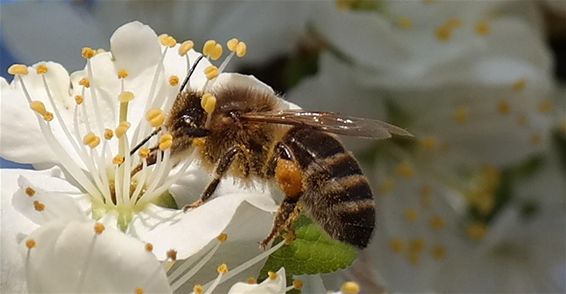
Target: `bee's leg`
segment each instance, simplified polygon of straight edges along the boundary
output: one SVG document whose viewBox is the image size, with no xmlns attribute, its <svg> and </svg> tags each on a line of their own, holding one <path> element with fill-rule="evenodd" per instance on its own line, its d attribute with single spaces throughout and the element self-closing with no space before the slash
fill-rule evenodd
<svg viewBox="0 0 566 294">
<path fill-rule="evenodd" d="M 150 153 L 146 160 L 147 165 L 145 166 L 149 166 L 155 164 L 157 160 L 157 152 L 158 148 L 157 146 L 150 149 Z M 131 170 L 130 177 L 132 177 L 140 171 L 142 170 L 143 166 L 142 164 L 138 164 L 132 171 Z"/>
<path fill-rule="evenodd" d="M 279 186 L 284 193 L 285 197 L 278 210 L 274 222 L 273 227 L 270 233 L 260 244 L 260 248 L 265 248 L 273 238 L 277 237 L 282 231 L 287 231 L 290 235 L 294 235 L 291 229 L 293 222 L 298 218 L 300 211 L 297 207 L 297 203 L 303 194 L 303 177 L 302 172 L 298 164 L 294 159 L 292 154 L 286 146 L 282 144 L 278 144 L 276 151 L 279 156 L 276 162 L 273 174 Z"/>
<path fill-rule="evenodd" d="M 221 179 L 225 174 L 228 170 L 232 163 L 238 153 L 242 152 L 242 148 L 239 146 L 234 146 L 227 151 L 219 160 L 215 169 L 214 174 L 214 179 L 210 182 L 201 196 L 200 199 L 190 204 L 184 206 L 183 209 L 185 212 L 190 209 L 198 207 L 205 203 L 214 193 Z"/>
</svg>

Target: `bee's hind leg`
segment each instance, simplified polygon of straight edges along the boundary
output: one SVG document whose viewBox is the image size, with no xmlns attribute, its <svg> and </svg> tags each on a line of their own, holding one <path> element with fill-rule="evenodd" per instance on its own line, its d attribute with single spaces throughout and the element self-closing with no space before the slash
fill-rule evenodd
<svg viewBox="0 0 566 294">
<path fill-rule="evenodd" d="M 219 160 L 215 169 L 214 173 L 214 177 L 212 181 L 208 185 L 204 191 L 199 199 L 192 203 L 184 206 L 183 209 L 185 212 L 190 209 L 197 208 L 203 204 L 212 196 L 219 184 L 221 179 L 226 173 L 236 157 L 236 155 L 242 152 L 242 148 L 239 146 L 234 146 L 227 151 Z"/>
<path fill-rule="evenodd" d="M 268 168 L 273 174 L 279 186 L 285 195 L 285 198 L 278 209 L 271 232 L 260 244 L 260 248 L 265 248 L 269 243 L 283 231 L 287 231 L 288 235 L 291 239 L 295 236 L 291 226 L 300 214 L 300 206 L 297 205 L 300 198 L 303 194 L 303 177 L 302 172 L 298 164 L 295 160 L 293 155 L 287 147 L 280 142 L 276 147 L 275 160 L 271 161 L 273 166 Z"/>
</svg>

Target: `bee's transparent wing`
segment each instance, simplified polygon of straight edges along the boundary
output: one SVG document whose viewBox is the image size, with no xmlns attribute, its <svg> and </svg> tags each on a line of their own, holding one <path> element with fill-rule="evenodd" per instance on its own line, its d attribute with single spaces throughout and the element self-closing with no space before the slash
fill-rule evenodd
<svg viewBox="0 0 566 294">
<path fill-rule="evenodd" d="M 322 112 L 298 110 L 285 110 L 281 111 L 252 113 L 243 114 L 240 118 L 245 121 L 254 122 L 269 123 L 310 127 L 318 129 L 326 132 L 343 135 L 376 139 L 383 139 L 391 137 L 392 135 L 409 136 L 413 136 L 408 131 L 393 125 L 377 120 L 348 116 L 330 112 Z"/>
</svg>

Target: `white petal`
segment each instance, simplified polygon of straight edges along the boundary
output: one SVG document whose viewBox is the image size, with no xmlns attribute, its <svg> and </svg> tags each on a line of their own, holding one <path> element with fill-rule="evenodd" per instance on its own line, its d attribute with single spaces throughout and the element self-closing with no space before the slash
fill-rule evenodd
<svg viewBox="0 0 566 294">
<path fill-rule="evenodd" d="M 94 222 L 72 222 L 68 223 L 52 223 L 41 227 L 30 235 L 28 239 L 36 240 L 36 247 L 30 250 L 26 261 L 29 266 L 26 271 L 28 284 L 31 292 L 87 292 L 91 293 L 112 292 L 133 293 L 138 288 L 142 288 L 145 293 L 160 292 L 171 292 L 165 273 L 160 264 L 151 252 L 146 251 L 144 243 L 139 241 L 111 228 L 106 228 L 99 236 L 94 232 Z M 21 243 L 22 251 L 27 250 Z"/>
<path fill-rule="evenodd" d="M 161 53 L 160 47 L 156 33 L 148 26 L 136 21 L 125 24 L 117 29 L 112 36 L 110 40 L 112 54 L 115 59 L 116 69 L 124 69 L 134 76 L 140 73 L 145 69 L 153 67 L 159 62 Z"/>
<path fill-rule="evenodd" d="M 24 264 L 24 260 L 19 252 L 19 242 L 28 234 L 38 227 L 37 225 L 17 211 L 11 204 L 12 195 L 18 190 L 17 179 L 22 174 L 32 174 L 39 173 L 32 170 L 2 169 L 0 177 L 2 190 L 1 188 L 0 222 L 2 235 L 0 234 L 1 240 L 0 279 L 0 283 L 2 290 L 11 293 L 21 293 L 25 292 L 25 277 L 23 268 Z"/>
<path fill-rule="evenodd" d="M 272 88 L 258 79 L 251 75 L 246 75 L 235 73 L 222 73 L 217 77 L 215 82 L 214 87 L 222 87 L 228 85 L 232 87 L 239 88 L 248 88 L 246 87 L 254 88 L 258 90 L 263 91 L 270 93 L 274 92 Z"/>
<path fill-rule="evenodd" d="M 224 231 L 233 218 L 238 207 L 245 201 L 252 202 L 264 202 L 260 199 L 267 197 L 265 194 L 241 192 L 214 198 L 203 205 L 186 213 L 178 210 L 172 210 L 148 204 L 148 207 L 134 216 L 129 228 L 131 234 L 154 245 L 154 251 L 157 257 L 162 260 L 167 259 L 167 251 L 173 249 L 177 251 L 177 258 L 183 259 L 195 254 Z"/>
<path fill-rule="evenodd" d="M 245 283 L 240 282 L 233 285 L 230 289 L 228 293 L 231 294 L 259 294 L 266 293 L 277 294 L 281 294 L 286 293 L 286 281 L 285 270 L 286 269 L 282 268 L 277 271 L 277 279 L 272 281 L 269 277 L 261 283 L 253 285 Z"/>
</svg>

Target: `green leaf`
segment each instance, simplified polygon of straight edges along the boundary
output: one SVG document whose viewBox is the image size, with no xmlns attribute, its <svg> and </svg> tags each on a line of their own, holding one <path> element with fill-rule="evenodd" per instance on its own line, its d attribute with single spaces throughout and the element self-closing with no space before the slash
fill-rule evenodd
<svg viewBox="0 0 566 294">
<path fill-rule="evenodd" d="M 155 204 L 162 207 L 167 208 L 173 209 L 177 209 L 179 208 L 174 198 L 169 192 L 165 192 L 156 199 L 154 203 Z"/>
<path fill-rule="evenodd" d="M 296 238 L 291 245 L 285 245 L 270 256 L 260 273 L 260 280 L 267 276 L 268 271 L 276 271 L 284 266 L 288 277 L 295 275 L 326 273 L 332 272 L 349 267 L 357 257 L 357 249 L 349 245 L 333 239 L 321 228 L 305 216 L 301 216 L 294 226 L 295 230 Z"/>
</svg>

